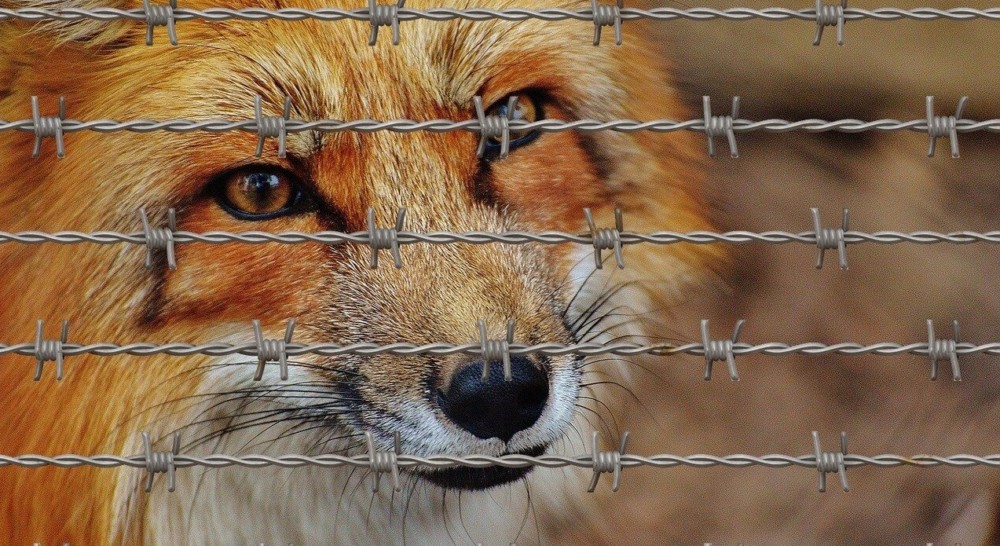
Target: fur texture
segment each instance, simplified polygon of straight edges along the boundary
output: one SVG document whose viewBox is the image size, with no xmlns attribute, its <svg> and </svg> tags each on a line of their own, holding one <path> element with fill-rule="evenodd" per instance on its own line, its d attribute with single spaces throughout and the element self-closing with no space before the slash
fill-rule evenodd
<svg viewBox="0 0 1000 546">
<path fill-rule="evenodd" d="M 366 23 L 179 23 L 181 47 L 170 48 L 160 27 L 153 47 L 143 46 L 142 25 L 83 22 L 0 26 L 0 119 L 26 119 L 32 93 L 49 113 L 63 93 L 75 118 L 248 118 L 257 92 L 274 115 L 283 95 L 292 95 L 298 118 L 468 118 L 477 91 L 490 103 L 528 87 L 543 87 L 557 100 L 546 117 L 696 118 L 702 93 L 711 95 L 719 112 L 739 93 L 744 118 L 909 119 L 923 116 L 923 96 L 934 95 L 943 116 L 967 93 L 969 119 L 1000 118 L 999 37 L 989 22 L 849 22 L 845 47 L 836 47 L 829 28 L 820 47 L 811 47 L 813 26 L 805 22 L 672 22 L 652 25 L 628 21 L 624 46 L 592 48 L 589 23 L 403 23 L 401 45 L 368 48 Z M 703 317 L 720 338 L 737 318 L 746 318 L 745 341 L 922 341 L 924 320 L 961 320 L 963 341 L 994 342 L 1000 301 L 991 281 L 1000 253 L 991 246 L 850 246 L 850 271 L 812 270 L 813 249 L 797 246 L 627 247 L 625 271 L 608 267 L 592 277 L 591 253 L 581 247 L 404 247 L 402 273 L 385 264 L 370 272 L 363 247 L 180 245 L 178 271 L 143 270 L 141 248 L 119 246 L 0 246 L 0 340 L 31 340 L 35 320 L 72 319 L 71 341 L 250 341 L 249 320 L 259 317 L 274 337 L 287 317 L 299 317 L 296 341 L 470 341 L 480 316 L 497 336 L 506 317 L 518 319 L 518 338 L 567 339 L 559 313 L 588 326 L 595 340 L 692 340 Z M 549 134 L 490 166 L 485 185 L 474 157 L 475 134 L 292 135 L 289 155 L 340 215 L 307 215 L 250 224 L 228 217 L 201 192 L 215 173 L 247 162 L 275 162 L 275 142 L 256 160 L 254 134 L 74 134 L 67 137 L 68 156 L 58 162 L 48 141 L 39 160 L 30 160 L 30 134 L 0 134 L 2 230 L 137 230 L 136 208 L 178 207 L 183 229 L 364 229 L 364 210 L 374 205 L 384 225 L 405 204 L 411 229 L 584 229 L 581 208 L 596 208 L 599 224 L 611 225 L 613 202 L 623 206 L 627 229 L 811 230 L 808 207 L 819 206 L 831 227 L 848 206 L 857 230 L 995 230 L 998 199 L 996 135 L 963 134 L 961 160 L 949 159 L 943 140 L 934 159 L 925 158 L 925 134 L 739 134 L 741 159 L 706 162 L 703 137 L 695 134 Z M 234 544 L 451 544 L 997 544 L 995 480 L 989 469 L 850 469 L 851 492 L 817 493 L 812 469 L 629 469 L 619 492 L 584 493 L 587 470 L 535 470 L 522 482 L 483 493 L 447 492 L 408 476 L 402 495 L 372 494 L 366 471 L 183 470 L 175 493 L 168 495 L 160 478 L 152 494 L 140 492 L 140 470 L 0 470 L 0 541 L 5 543 Z M 844 429 L 855 453 L 994 453 L 1000 440 L 997 375 L 989 357 L 962 357 L 963 382 L 929 381 L 925 357 L 757 357 L 738 358 L 742 381 L 702 381 L 700 358 L 597 360 L 583 367 L 575 420 L 549 452 L 582 453 L 592 428 L 611 438 L 630 429 L 634 453 L 808 453 L 813 429 L 829 450 Z M 370 387 L 333 405 L 396 406 L 401 420 L 422 414 L 414 380 L 434 365 L 405 359 L 304 359 L 291 369 L 296 387 L 283 387 L 271 369 L 262 383 L 251 383 L 252 363 L 238 359 L 71 357 L 64 381 L 31 382 L 31 358 L 1 357 L 2 453 L 137 453 L 142 429 L 164 439 L 180 428 L 188 453 L 362 453 L 360 438 L 343 417 L 319 423 L 281 412 L 274 395 L 291 388 L 298 406 L 329 403 L 334 388 L 360 376 Z M 406 450 L 487 449 L 426 428 L 403 427 Z M 393 419 L 373 422 L 386 449 Z M 84 1 L 53 0 L 30 5 L 86 5 Z M 556 433 L 556 427 L 531 432 L 533 441 Z"/>
<path fill-rule="evenodd" d="M 622 206 L 631 230 L 707 230 L 701 195 L 702 158 L 695 135 L 545 133 L 504 160 L 478 161 L 475 134 L 467 133 L 290 134 L 288 160 L 277 160 L 273 140 L 262 159 L 253 158 L 255 134 L 74 133 L 65 160 L 49 152 L 32 162 L 30 134 L 5 135 L 0 163 L 10 177 L 0 196 L 5 230 L 135 230 L 139 206 L 158 213 L 176 206 L 182 230 L 364 230 L 369 206 L 387 223 L 399 206 L 408 207 L 408 230 L 585 230 L 582 208 L 594 208 L 598 223 L 610 225 L 614 206 Z M 369 270 L 365 248 L 310 245 L 180 245 L 177 271 L 142 268 L 142 249 L 125 246 L 3 246 L 0 250 L 6 304 L 0 311 L 0 338 L 24 338 L 38 317 L 70 319 L 72 340 L 251 341 L 250 320 L 260 318 L 269 332 L 296 316 L 298 342 L 465 342 L 476 339 L 475 320 L 484 318 L 496 336 L 508 318 L 517 320 L 517 339 L 527 342 L 628 339 L 641 334 L 634 308 L 662 309 L 700 279 L 711 279 L 719 248 L 707 247 L 629 248 L 627 271 L 594 273 L 591 253 L 572 246 L 406 245 L 401 272 L 386 263 Z M 33 93 L 46 105 L 65 94 L 71 116 L 83 119 L 246 118 L 258 93 L 272 109 L 290 94 L 297 119 L 467 119 L 476 93 L 491 105 L 514 93 L 536 93 L 548 118 L 684 118 L 689 115 L 668 78 L 668 64 L 640 25 L 632 25 L 624 48 L 591 47 L 586 25 L 407 22 L 401 45 L 366 46 L 366 23 L 179 23 L 180 47 L 143 44 L 142 25 L 77 23 L 19 26 L 2 36 L 0 119 L 21 119 Z M 395 356 L 298 359 L 286 384 L 269 371 L 263 382 L 253 383 L 251 358 L 70 358 L 65 380 L 44 387 L 31 381 L 22 357 L 3 357 L 3 409 L 13 417 L 0 444 L 2 453 L 137 453 L 141 430 L 166 440 L 175 429 L 184 432 L 184 453 L 363 453 L 363 431 L 371 429 L 384 449 L 398 430 L 407 454 L 499 454 L 546 446 L 556 452 L 579 453 L 593 425 L 612 436 L 624 362 L 548 358 L 551 396 L 538 423 L 507 441 L 481 440 L 451 424 L 434 404 L 434 392 L 464 358 L 411 358 Z M 0 526 L 8 543 L 54 540 L 85 544 L 386 543 L 549 542 L 545 512 L 574 505 L 578 488 L 567 472 L 535 472 L 524 482 L 484 492 L 449 492 L 409 475 L 403 494 L 369 492 L 366 472 L 301 469 L 183 471 L 175 494 L 140 492 L 141 471 L 84 469 L 4 469 Z M 304 180 L 317 208 L 312 212 L 257 222 L 240 221 L 222 210 L 207 188 L 220 172 L 253 164 L 280 166 Z M 189 2 L 184 7 L 198 9 L 218 4 Z"/>
</svg>

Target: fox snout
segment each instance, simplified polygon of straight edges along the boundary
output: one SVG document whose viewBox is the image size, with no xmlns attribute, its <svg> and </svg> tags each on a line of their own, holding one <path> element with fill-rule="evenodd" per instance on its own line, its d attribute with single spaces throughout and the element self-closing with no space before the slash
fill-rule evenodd
<svg viewBox="0 0 1000 546">
<path fill-rule="evenodd" d="M 341 418 L 354 434 L 372 431 L 381 449 L 391 449 L 393 433 L 399 432 L 405 453 L 425 456 L 445 454 L 468 455 L 540 454 L 568 431 L 580 388 L 580 359 L 575 355 L 509 354 L 509 378 L 503 360 L 492 354 L 458 353 L 446 355 L 383 355 L 345 359 L 327 363 L 342 380 L 337 386 L 351 402 L 351 411 Z M 388 344 L 396 342 L 465 344 L 482 342 L 479 321 L 487 328 L 487 340 L 506 339 L 508 321 L 513 321 L 513 345 L 531 345 L 550 342 L 568 344 L 574 341 L 571 320 L 567 319 L 570 286 L 551 254 L 524 246 L 496 246 L 467 245 L 449 248 L 430 245 L 406 245 L 402 250 L 404 270 L 388 267 L 350 269 L 350 278 L 341 278 L 339 301 L 352 308 L 339 314 L 343 319 L 328 323 L 334 337 Z M 447 488 L 483 489 L 523 477 L 530 469 L 499 468 L 420 470 L 418 475 Z M 480 223 L 495 225 L 501 231 L 518 225 L 494 212 L 481 211 Z"/>
</svg>

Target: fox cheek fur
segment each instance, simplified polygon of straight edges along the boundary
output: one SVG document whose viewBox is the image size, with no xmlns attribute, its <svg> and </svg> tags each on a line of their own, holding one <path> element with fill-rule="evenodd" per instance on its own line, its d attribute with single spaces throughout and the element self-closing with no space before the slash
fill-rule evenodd
<svg viewBox="0 0 1000 546">
<path fill-rule="evenodd" d="M 177 134 L 81 131 L 67 138 L 67 156 L 59 161 L 50 152 L 31 162 L 32 135 L 17 133 L 0 137 L 0 167 L 9 181 L 0 191 L 4 230 L 136 231 L 140 206 L 161 222 L 168 207 L 177 207 L 181 230 L 364 231 L 370 206 L 380 225 L 391 225 L 398 207 L 408 207 L 405 230 L 584 232 L 583 208 L 592 208 L 599 226 L 612 226 L 614 207 L 621 206 L 631 232 L 709 230 L 701 197 L 703 142 L 692 134 L 546 132 L 502 160 L 476 158 L 477 135 L 470 133 L 297 133 L 288 135 L 288 159 L 277 159 L 273 138 L 255 158 L 256 135 L 243 132 Z M 356 245 L 178 245 L 178 270 L 144 269 L 141 249 L 125 245 L 0 246 L 0 340 L 22 339 L 38 318 L 69 318 L 74 341 L 252 342 L 251 320 L 261 319 L 267 337 L 278 337 L 287 318 L 297 317 L 296 343 L 466 343 L 478 341 L 477 320 L 485 320 L 492 340 L 504 337 L 507 320 L 514 319 L 516 343 L 596 341 L 649 334 L 633 325 L 615 328 L 621 309 L 664 309 L 716 262 L 717 247 L 635 245 L 625 250 L 626 270 L 594 270 L 593 249 L 570 245 L 404 245 L 401 271 L 384 255 L 376 269 L 368 268 L 369 250 Z M 366 46 L 367 25 L 345 22 L 332 33 L 327 22 L 191 22 L 178 25 L 181 46 L 144 46 L 142 25 L 78 21 L 40 25 L 12 24 L 0 38 L 0 119 L 23 119 L 32 95 L 66 96 L 70 117 L 80 119 L 246 119 L 252 116 L 254 95 L 265 96 L 266 115 L 276 115 L 281 96 L 292 95 L 295 119 L 469 119 L 473 95 L 495 105 L 511 94 L 536 95 L 548 119 L 688 119 L 667 75 L 669 69 L 648 25 L 630 21 L 623 47 L 591 47 L 592 28 L 539 22 L 407 22 L 400 46 Z M 386 450 L 398 431 L 408 455 L 538 453 L 591 426 L 580 415 L 615 409 L 621 391 L 580 390 L 588 375 L 622 363 L 536 355 L 512 357 L 512 382 L 495 362 L 483 381 L 476 355 L 295 357 L 286 383 L 271 368 L 254 383 L 251 357 L 72 357 L 65 379 L 42 396 L 19 357 L 0 356 L 1 408 L 9 415 L 34 417 L 10 421 L 0 439 L 2 453 L 134 453 L 143 429 L 160 439 L 182 429 L 185 454 L 312 454 L 363 450 L 365 430 Z M 412 498 L 401 524 L 389 494 L 364 497 L 363 473 L 322 469 L 199 469 L 178 473 L 177 493 L 144 495 L 135 470 L 81 469 L 5 469 L 0 485 L 0 531 L 9 543 L 60 540 L 76 543 L 257 543 L 387 543 L 406 535 L 428 544 L 450 542 L 440 514 L 442 490 L 463 489 L 462 506 L 474 511 L 492 498 L 468 492 L 510 484 L 523 472 L 431 472 L 405 475 Z M 303 183 L 313 205 L 299 213 L 249 222 L 224 211 L 210 187 L 224 173 L 258 167 L 290 173 Z M 532 502 L 561 502 L 548 481 L 532 491 Z M 516 537 L 523 518 L 511 517 L 496 524 Z M 183 7 L 204 10 L 216 2 L 191 0 Z M 256 518 L 255 513 L 295 515 L 288 519 Z M 326 2 L 304 1 L 302 8 L 332 7 Z M 106 6 L 66 0 L 66 7 Z M 0 0 L 2 7 L 24 7 L 20 1 Z M 488 521 L 475 535 L 495 532 Z"/>
</svg>

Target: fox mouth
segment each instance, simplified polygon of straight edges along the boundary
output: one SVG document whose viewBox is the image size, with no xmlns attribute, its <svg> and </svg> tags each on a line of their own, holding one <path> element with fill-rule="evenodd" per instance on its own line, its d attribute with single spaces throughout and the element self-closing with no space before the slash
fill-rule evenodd
<svg viewBox="0 0 1000 546">
<path fill-rule="evenodd" d="M 532 469 L 534 465 L 520 468 L 510 468 L 498 466 L 493 466 L 482 468 L 456 467 L 440 470 L 421 472 L 421 477 L 445 489 L 479 491 L 504 485 L 525 477 Z M 513 453 L 504 453 L 504 455 L 521 455 L 535 457 L 542 455 L 546 451 L 546 446 L 542 445 L 524 451 Z"/>
</svg>

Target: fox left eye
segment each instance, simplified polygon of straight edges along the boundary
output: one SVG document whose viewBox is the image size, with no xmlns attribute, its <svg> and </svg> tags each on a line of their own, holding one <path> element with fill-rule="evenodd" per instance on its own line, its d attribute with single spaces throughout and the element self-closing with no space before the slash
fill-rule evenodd
<svg viewBox="0 0 1000 546">
<path fill-rule="evenodd" d="M 216 197 L 221 207 L 234 217 L 243 220 L 263 220 L 291 214 L 299 210 L 303 199 L 303 192 L 300 185 L 292 174 L 285 171 L 260 167 L 256 168 L 250 167 L 226 174 L 218 180 L 215 190 Z"/>
<path fill-rule="evenodd" d="M 511 119 L 529 122 L 539 121 L 544 118 L 541 103 L 531 92 L 516 93 L 518 100 Z M 525 146 L 535 140 L 540 134 L 539 130 L 523 131 L 511 130 L 510 150 Z M 510 94 L 495 103 L 484 113 L 488 116 L 494 115 L 506 117 Z M 487 152 L 495 154 L 501 149 L 501 141 L 499 137 L 491 137 L 487 142 Z"/>
</svg>

